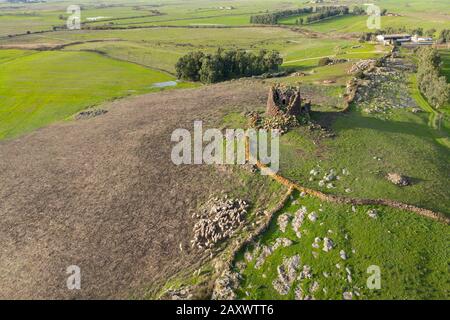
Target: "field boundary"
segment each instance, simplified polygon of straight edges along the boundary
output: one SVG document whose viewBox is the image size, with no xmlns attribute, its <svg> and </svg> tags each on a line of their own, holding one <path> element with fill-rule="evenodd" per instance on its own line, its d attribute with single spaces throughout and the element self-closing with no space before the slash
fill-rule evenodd
<svg viewBox="0 0 450 320">
<path fill-rule="evenodd" d="M 288 179 L 272 171 L 269 167 L 257 160 L 256 159 L 255 164 L 258 169 L 265 172 L 270 177 L 290 189 L 294 189 L 305 193 L 325 201 L 341 204 L 364 205 L 382 205 L 394 208 L 405 210 L 416 213 L 420 215 L 446 224 L 450 224 L 450 218 L 439 212 L 435 212 L 431 210 L 422 208 L 412 205 L 393 200 L 385 199 L 366 199 L 352 198 L 343 196 L 327 194 L 317 190 L 307 188 Z M 246 161 L 251 160 L 250 150 L 249 137 L 245 138 Z"/>
<path fill-rule="evenodd" d="M 273 172 L 265 165 L 258 161 L 257 160 L 256 165 L 260 170 L 266 171 L 271 178 L 289 188 L 295 189 L 325 201 L 341 204 L 364 205 L 382 205 L 394 208 L 405 210 L 416 213 L 420 215 L 446 224 L 450 224 L 450 218 L 439 212 L 435 212 L 431 210 L 418 207 L 413 205 L 407 204 L 393 200 L 385 199 L 366 199 L 352 198 L 343 196 L 327 194 L 317 190 L 307 188 L 296 183 L 278 174 Z M 247 147 L 248 145 L 248 139 L 247 141 Z"/>
</svg>

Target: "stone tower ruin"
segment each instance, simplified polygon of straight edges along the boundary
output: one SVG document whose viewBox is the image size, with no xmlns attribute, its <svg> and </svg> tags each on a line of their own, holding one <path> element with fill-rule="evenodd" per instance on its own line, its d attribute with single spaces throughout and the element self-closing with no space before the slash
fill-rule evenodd
<svg viewBox="0 0 450 320">
<path fill-rule="evenodd" d="M 270 88 L 268 96 L 266 114 L 269 116 L 274 116 L 283 114 L 286 115 L 300 116 L 310 112 L 310 103 L 304 103 L 302 106 L 302 101 L 300 91 L 300 87 L 284 86 L 286 85 L 277 84 Z"/>
</svg>

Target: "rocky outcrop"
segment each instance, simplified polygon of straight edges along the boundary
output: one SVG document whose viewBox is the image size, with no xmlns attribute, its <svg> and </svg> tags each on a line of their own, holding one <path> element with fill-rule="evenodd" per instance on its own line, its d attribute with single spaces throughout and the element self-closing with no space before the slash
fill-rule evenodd
<svg viewBox="0 0 450 320">
<path fill-rule="evenodd" d="M 392 183 L 398 186 L 406 186 L 410 185 L 410 181 L 409 181 L 408 177 L 401 175 L 397 173 L 389 173 L 386 175 L 386 179 Z"/>
</svg>

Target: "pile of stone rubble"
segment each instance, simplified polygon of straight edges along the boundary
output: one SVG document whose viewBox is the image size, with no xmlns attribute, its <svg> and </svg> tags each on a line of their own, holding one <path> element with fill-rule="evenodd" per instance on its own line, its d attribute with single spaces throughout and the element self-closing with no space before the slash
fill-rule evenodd
<svg viewBox="0 0 450 320">
<path fill-rule="evenodd" d="M 240 275 L 237 273 L 229 270 L 225 270 L 215 281 L 212 295 L 212 299 L 217 300 L 235 300 L 237 297 L 234 291 L 239 285 L 240 279 Z"/>
<path fill-rule="evenodd" d="M 300 259 L 299 255 L 295 255 L 288 258 L 284 258 L 282 264 L 277 267 L 277 271 L 278 275 L 276 279 L 272 283 L 274 288 L 280 295 L 284 295 L 288 294 L 292 285 L 296 278 L 297 274 L 297 270 L 300 264 Z"/>
<path fill-rule="evenodd" d="M 407 75 L 405 72 L 412 68 L 401 59 L 388 58 L 384 60 L 381 66 L 374 66 L 363 72 L 362 79 L 358 79 L 358 86 L 355 97 L 355 101 L 358 102 L 358 106 L 366 113 L 375 114 L 387 114 L 391 109 L 400 108 L 408 108 L 417 109 L 417 105 L 415 101 L 411 96 L 409 92 Z"/>
<path fill-rule="evenodd" d="M 397 173 L 388 173 L 386 177 L 388 181 L 398 186 L 406 186 L 410 185 L 410 183 L 409 179 L 405 176 L 401 175 Z"/>
<path fill-rule="evenodd" d="M 77 120 L 87 119 L 102 115 L 108 112 L 107 110 L 101 109 L 87 109 L 89 110 L 82 111 L 78 113 L 75 117 L 76 121 Z"/>
<path fill-rule="evenodd" d="M 263 265 L 266 260 L 274 251 L 280 247 L 287 247 L 291 245 L 292 245 L 292 241 L 290 239 L 284 238 L 277 238 L 274 244 L 267 246 L 262 246 L 260 250 L 260 253 L 257 259 L 255 264 L 255 268 L 258 269 Z"/>
<path fill-rule="evenodd" d="M 361 60 L 352 65 L 348 72 L 350 74 L 355 74 L 359 72 L 361 72 L 372 69 L 376 64 L 376 60 L 372 59 L 369 59 L 365 60 Z"/>
</svg>

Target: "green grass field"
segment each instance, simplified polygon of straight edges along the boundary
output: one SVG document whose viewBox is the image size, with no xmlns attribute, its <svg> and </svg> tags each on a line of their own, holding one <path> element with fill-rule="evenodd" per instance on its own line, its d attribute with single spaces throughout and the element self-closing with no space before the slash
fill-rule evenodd
<svg viewBox="0 0 450 320">
<path fill-rule="evenodd" d="M 339 205 L 321 201 L 310 197 L 301 198 L 297 195 L 273 219 L 268 230 L 255 241 L 261 245 L 272 245 L 277 238 L 288 238 L 294 242 L 291 246 L 278 249 L 268 257 L 259 269 L 255 269 L 256 254 L 251 261 L 245 261 L 244 251 L 253 252 L 255 246 L 248 246 L 238 256 L 236 265 L 244 264 L 241 285 L 237 293 L 241 299 L 294 299 L 294 291 L 298 284 L 307 293 L 313 281 L 319 282 L 319 288 L 313 295 L 315 299 L 333 299 L 342 300 L 344 291 L 354 292 L 354 299 L 446 299 L 448 290 L 447 275 L 449 253 L 446 249 L 449 240 L 448 226 L 417 216 L 413 213 L 382 207 L 357 206 L 354 213 L 350 205 Z M 306 265 L 311 267 L 312 279 L 295 280 L 288 295 L 280 295 L 273 287 L 272 282 L 277 276 L 277 266 L 281 264 L 284 257 L 290 257 L 299 254 L 301 266 Z M 286 213 L 294 214 L 301 206 L 305 206 L 309 213 L 315 211 L 318 217 L 316 223 L 305 219 L 300 230 L 302 236 L 298 239 L 290 224 L 283 233 L 277 225 L 277 216 Z M 381 288 L 373 290 L 367 288 L 366 283 L 369 276 L 366 269 L 372 265 L 379 266 L 381 273 Z M 330 237 L 336 246 L 328 253 L 312 247 L 315 237 Z M 377 208 L 378 218 L 372 219 L 367 214 L 367 210 Z M 340 250 L 344 250 L 348 258 L 344 261 L 339 254 Z M 345 267 L 351 271 L 351 282 L 348 281 Z M 318 252 L 318 257 L 314 257 L 312 252 Z M 361 295 L 356 297 L 355 291 Z"/>
<path fill-rule="evenodd" d="M 77 3 L 82 6 L 81 22 L 88 22 L 85 26 L 95 27 L 104 26 L 109 27 L 164 26 L 206 26 L 210 25 L 241 26 L 250 25 L 250 15 L 287 9 L 292 9 L 311 5 L 307 3 L 284 2 L 280 0 L 245 0 L 227 1 L 189 0 L 185 1 L 167 0 L 162 3 L 152 4 L 140 1 L 111 1 L 106 4 L 100 4 L 92 0 L 82 0 Z M 46 3 L 28 4 L 17 4 L 13 9 L 6 4 L 0 4 L 2 11 L 0 15 L 0 36 L 40 31 L 49 31 L 55 26 L 63 26 L 68 15 L 65 10 L 71 3 L 67 1 L 50 1 Z M 450 27 L 448 16 L 450 10 L 446 0 L 436 0 L 425 3 L 419 0 L 380 0 L 376 4 L 402 16 L 398 17 L 382 17 L 382 28 L 403 26 L 410 27 L 421 27 L 428 29 L 432 27 L 438 30 Z M 304 27 L 321 32 L 343 32 L 351 33 L 368 31 L 366 24 L 367 16 L 350 16 L 338 17 L 311 24 Z M 289 17 L 280 21 L 281 24 L 292 25 L 298 17 Z M 343 0 L 341 4 L 352 6 L 357 2 Z M 96 21 L 89 22 L 88 18 L 104 17 Z M 161 13 L 157 16 L 150 10 L 157 10 Z"/>
<path fill-rule="evenodd" d="M 437 142 L 434 130 L 428 126 L 428 114 L 415 115 L 408 111 L 398 111 L 388 120 L 382 120 L 354 111 L 347 115 L 337 117 L 332 126 L 333 132 L 337 133 L 337 138 L 326 140 L 319 146 L 313 143 L 311 135 L 307 130 L 299 129 L 291 132 L 282 137 L 281 155 L 281 173 L 303 185 L 329 193 L 346 194 L 345 189 L 350 188 L 349 196 L 363 198 L 389 198 L 429 208 L 450 214 L 450 202 L 441 200 L 450 198 L 447 180 L 449 149 Z M 334 169 L 339 171 L 346 168 L 352 173 L 348 176 L 342 176 L 333 189 L 318 186 L 318 179 L 309 182 L 309 171 L 317 166 L 321 168 L 321 177 L 327 170 Z M 413 178 L 416 183 L 406 188 L 398 188 L 387 181 L 384 176 L 389 172 L 399 172 Z M 312 118 L 324 120 L 324 113 L 316 112 Z"/>
<path fill-rule="evenodd" d="M 155 83 L 175 80 L 172 76 L 133 64 L 107 58 L 95 53 L 79 52 L 37 52 L 10 50 L 0 51 L 0 95 L 2 99 L 0 114 L 0 138 L 10 138 L 43 126 L 55 121 L 64 119 L 85 108 L 116 98 L 159 90 L 151 86 Z M 185 83 L 177 86 L 185 86 Z"/>
<path fill-rule="evenodd" d="M 284 67 L 307 68 L 316 65 L 320 57 L 337 55 L 338 57 L 354 59 L 371 57 L 378 54 L 379 49 L 371 44 L 360 44 L 355 40 L 320 38 L 308 38 L 303 35 L 291 30 L 272 27 L 260 28 L 214 28 L 210 29 L 204 28 L 193 29 L 189 28 L 160 28 L 121 30 L 98 30 L 67 32 L 56 32 L 44 35 L 28 35 L 4 41 L 3 44 L 34 44 L 42 42 L 50 44 L 61 44 L 82 41 L 102 40 L 105 42 L 89 42 L 68 46 L 63 50 L 99 50 L 112 57 L 145 65 L 155 69 L 161 69 L 174 74 L 174 66 L 179 57 L 190 51 L 197 50 L 209 52 L 215 51 L 218 47 L 227 48 L 237 48 L 255 51 L 262 49 L 272 49 L 280 51 L 284 59 Z"/>
</svg>

